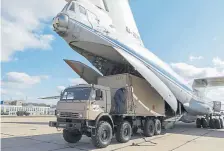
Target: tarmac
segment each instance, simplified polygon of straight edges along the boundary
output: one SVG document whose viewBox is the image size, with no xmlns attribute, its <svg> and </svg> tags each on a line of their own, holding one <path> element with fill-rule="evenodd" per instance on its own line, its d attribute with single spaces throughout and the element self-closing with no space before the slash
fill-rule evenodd
<svg viewBox="0 0 224 151">
<path fill-rule="evenodd" d="M 177 123 L 173 129 L 165 130 L 163 134 L 157 136 L 149 137 L 144 140 L 140 133 L 132 137 L 132 140 L 126 143 L 118 143 L 113 137 L 112 144 L 106 148 L 100 149 L 95 148 L 92 144 L 90 138 L 83 136 L 80 142 L 75 144 L 70 144 L 65 142 L 62 137 L 62 132 L 48 126 L 48 121 L 54 121 L 56 117 L 1 117 L 1 150 L 4 151 L 70 151 L 85 151 L 92 150 L 101 151 L 99 150 L 108 151 L 154 151 L 201 151 L 224 151 L 224 130 L 215 130 L 211 129 L 195 128 L 195 124 L 191 124 Z M 135 142 L 135 146 L 131 145 Z"/>
</svg>

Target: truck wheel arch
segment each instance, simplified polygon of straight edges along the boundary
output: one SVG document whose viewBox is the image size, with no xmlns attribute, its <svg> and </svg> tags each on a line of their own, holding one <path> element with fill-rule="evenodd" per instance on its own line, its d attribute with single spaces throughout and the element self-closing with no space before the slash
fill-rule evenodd
<svg viewBox="0 0 224 151">
<path fill-rule="evenodd" d="M 112 130 L 114 130 L 114 123 L 112 117 L 107 113 L 100 113 L 102 114 L 98 115 L 95 121 L 95 125 L 97 128 L 98 123 L 101 121 L 107 121 L 110 125 L 111 123 Z"/>
</svg>

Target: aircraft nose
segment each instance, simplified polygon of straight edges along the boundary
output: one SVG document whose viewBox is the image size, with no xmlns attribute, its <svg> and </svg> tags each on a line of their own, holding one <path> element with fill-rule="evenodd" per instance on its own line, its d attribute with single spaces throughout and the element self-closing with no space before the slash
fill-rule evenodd
<svg viewBox="0 0 224 151">
<path fill-rule="evenodd" d="M 200 102 L 192 99 L 190 102 L 191 103 L 185 103 L 184 106 L 187 111 L 192 114 L 199 115 L 207 115 L 212 113 L 213 112 L 211 107 L 208 105 L 204 103 L 206 102 Z"/>
<path fill-rule="evenodd" d="M 65 14 L 60 13 L 60 14 L 57 15 L 53 20 L 53 26 L 55 31 L 59 33 L 65 33 L 67 31 L 68 27 L 69 17 Z"/>
</svg>

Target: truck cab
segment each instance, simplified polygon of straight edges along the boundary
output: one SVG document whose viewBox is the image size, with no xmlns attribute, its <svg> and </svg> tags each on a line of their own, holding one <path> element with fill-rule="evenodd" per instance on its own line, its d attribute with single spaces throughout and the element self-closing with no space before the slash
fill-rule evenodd
<svg viewBox="0 0 224 151">
<path fill-rule="evenodd" d="M 81 139 L 83 134 L 89 137 L 93 137 L 93 133 L 95 137 L 96 128 L 101 118 L 111 124 L 113 128 L 113 121 L 110 115 L 109 115 L 111 103 L 111 99 L 110 88 L 105 86 L 84 84 L 66 88 L 61 94 L 60 99 L 57 104 L 55 114 L 58 121 L 50 121 L 49 124 L 50 127 L 63 128 L 63 136 L 65 140 L 70 143 L 76 143 Z M 108 137 L 112 137 L 112 129 L 109 134 L 105 131 L 102 137 L 106 140 L 108 145 Z"/>
<path fill-rule="evenodd" d="M 96 85 L 90 85 L 84 84 L 86 85 L 80 85 L 66 88 L 61 94 L 60 101 L 58 101 L 56 110 L 56 114 L 57 118 L 64 119 L 70 119 L 95 120 L 98 115 L 105 112 L 109 112 L 109 107 L 111 103 L 110 100 L 111 100 L 110 93 L 110 89 L 107 87 Z"/>
</svg>

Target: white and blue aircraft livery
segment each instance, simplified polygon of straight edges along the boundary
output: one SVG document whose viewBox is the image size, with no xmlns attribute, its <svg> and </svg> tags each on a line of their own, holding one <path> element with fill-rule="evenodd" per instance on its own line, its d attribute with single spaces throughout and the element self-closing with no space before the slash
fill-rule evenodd
<svg viewBox="0 0 224 151">
<path fill-rule="evenodd" d="M 194 89 L 190 86 L 165 63 L 147 49 L 145 48 L 141 39 L 132 13 L 129 4 L 128 0 L 65 0 L 68 2 L 61 12 L 54 18 L 53 23 L 54 30 L 69 44 L 71 48 L 86 58 L 98 69 L 101 74 L 93 74 L 96 75 L 110 75 L 124 73 L 130 73 L 137 76 L 142 77 L 147 80 L 150 85 L 158 92 L 172 109 L 176 112 L 179 107 L 183 108 L 189 116 L 208 115 L 212 113 L 213 111 L 212 105 L 209 104 L 210 100 L 200 97 L 195 93 Z M 86 75 L 85 81 L 91 81 Z M 186 117 L 181 120 L 188 122 Z M 98 71 L 92 70 L 94 72 Z"/>
</svg>

